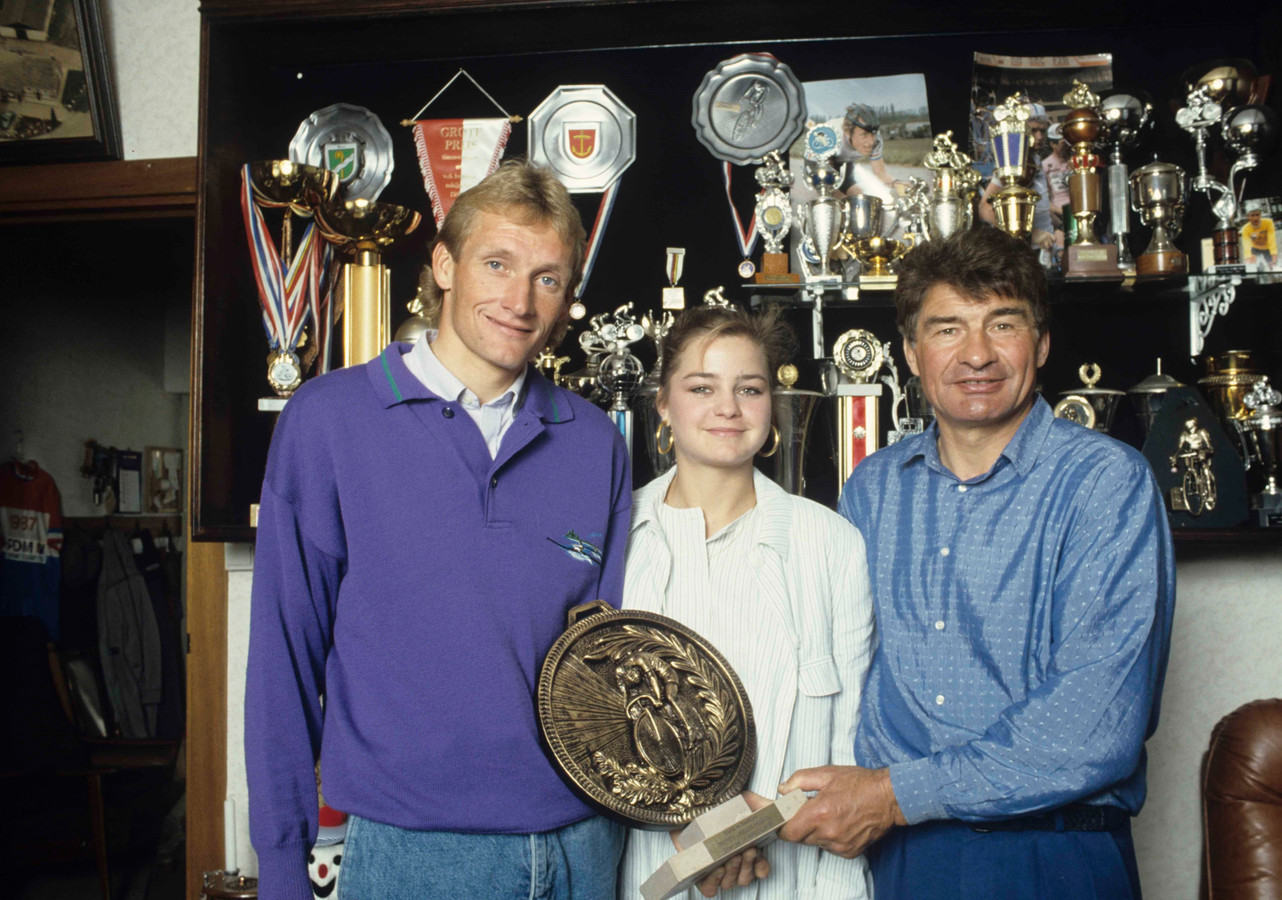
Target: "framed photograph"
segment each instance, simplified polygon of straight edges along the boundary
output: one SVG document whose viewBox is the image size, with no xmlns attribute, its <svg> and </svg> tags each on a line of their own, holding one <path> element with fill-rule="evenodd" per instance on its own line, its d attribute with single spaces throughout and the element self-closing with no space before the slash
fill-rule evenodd
<svg viewBox="0 0 1282 900">
<path fill-rule="evenodd" d="M 98 0 L 0 0 L 0 162 L 51 162 L 81 159 L 117 159 L 121 152 L 118 117 L 107 62 Z"/>
<path fill-rule="evenodd" d="M 183 452 L 180 448 L 162 447 L 146 447 L 143 457 L 143 471 L 144 477 L 142 513 L 146 515 L 181 513 L 183 500 Z"/>
</svg>

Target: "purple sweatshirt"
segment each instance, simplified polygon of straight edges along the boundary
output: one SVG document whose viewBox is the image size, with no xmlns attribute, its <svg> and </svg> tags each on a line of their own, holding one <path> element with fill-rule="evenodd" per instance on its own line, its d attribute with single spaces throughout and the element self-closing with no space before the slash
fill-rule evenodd
<svg viewBox="0 0 1282 900">
<path fill-rule="evenodd" d="M 540 664 L 575 604 L 599 598 L 619 605 L 631 500 L 628 454 L 620 435 L 602 411 L 530 370 L 523 404 L 493 461 L 477 427 L 460 405 L 429 393 L 403 364 L 409 345 L 393 344 L 373 361 L 309 381 L 291 398 L 275 430 L 262 492 L 253 583 L 245 730 L 251 833 L 260 864 L 260 897 L 311 900 L 306 860 L 319 826 L 312 762 L 321 757 L 326 802 L 339 810 L 403 828 L 488 833 L 536 833 L 579 821 L 592 812 L 559 778 L 540 746 L 534 700 Z"/>
</svg>

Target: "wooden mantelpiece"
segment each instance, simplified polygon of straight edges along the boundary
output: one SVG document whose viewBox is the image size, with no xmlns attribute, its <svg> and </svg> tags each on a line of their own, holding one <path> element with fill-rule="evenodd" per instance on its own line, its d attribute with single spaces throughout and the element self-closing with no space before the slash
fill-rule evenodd
<svg viewBox="0 0 1282 900">
<path fill-rule="evenodd" d="M 197 192 L 197 159 L 192 157 L 124 161 L 59 163 L 0 166 L 0 222 L 44 221 L 97 218 L 188 217 L 194 216 Z"/>
</svg>

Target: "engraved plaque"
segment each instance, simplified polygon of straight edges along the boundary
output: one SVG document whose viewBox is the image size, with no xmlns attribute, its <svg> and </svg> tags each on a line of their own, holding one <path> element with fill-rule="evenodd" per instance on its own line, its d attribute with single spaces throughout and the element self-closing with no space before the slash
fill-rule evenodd
<svg viewBox="0 0 1282 900">
<path fill-rule="evenodd" d="M 755 759 L 755 731 L 749 699 L 733 669 L 709 643 L 675 620 L 640 610 L 616 611 L 599 601 L 572 609 L 569 629 L 554 643 L 543 664 L 538 686 L 538 712 L 541 731 L 558 767 L 593 805 L 635 827 L 670 829 L 686 825 L 699 814 L 740 795 L 748 781 Z"/>
</svg>

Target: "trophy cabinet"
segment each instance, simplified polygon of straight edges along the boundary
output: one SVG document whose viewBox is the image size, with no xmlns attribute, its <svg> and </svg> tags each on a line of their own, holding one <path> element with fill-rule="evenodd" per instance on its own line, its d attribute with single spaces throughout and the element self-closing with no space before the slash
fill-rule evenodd
<svg viewBox="0 0 1282 900">
<path fill-rule="evenodd" d="M 660 309 L 666 247 L 684 246 L 687 305 L 719 285 L 731 301 L 793 303 L 788 292 L 759 291 L 735 271 L 740 259 L 720 164 L 695 138 L 690 102 L 703 76 L 721 61 L 746 51 L 765 51 L 788 63 L 802 81 L 920 72 L 925 78 L 933 133 L 951 129 L 961 143 L 967 133 L 973 52 L 1046 56 L 1090 52 L 1113 53 L 1113 85 L 1155 97 L 1156 129 L 1143 150 L 1195 170 L 1192 143 L 1174 122 L 1166 100 L 1176 96 L 1184 68 L 1214 57 L 1249 57 L 1263 73 L 1278 70 L 1277 12 L 1244 10 L 1214 21 L 1138 5 L 1093 3 L 1064 19 L 1032 5 L 937 9 L 923 3 L 897 4 L 883 16 L 838 17 L 824 4 L 777 5 L 671 0 L 636 3 L 363 1 L 359 2 L 205 0 L 203 15 L 202 115 L 195 312 L 192 533 L 195 540 L 251 541 L 250 507 L 256 503 L 275 417 L 256 402 L 271 393 L 264 375 L 268 352 L 240 203 L 240 171 L 245 162 L 287 158 L 292 135 L 312 112 L 342 101 L 372 110 L 391 133 L 395 169 L 380 199 L 422 212 L 423 226 L 383 255 L 391 274 L 392 329 L 405 318 L 434 229 L 410 130 L 401 125 L 463 67 L 506 111 L 526 116 L 560 84 L 604 84 L 636 115 L 636 158 L 623 174 L 584 301 L 590 316 L 632 302 L 637 313 Z M 1088 361 L 1102 365 L 1105 386 L 1124 390 L 1152 372 L 1159 357 L 1164 371 L 1191 385 L 1200 374 L 1190 351 L 1190 279 L 1168 278 L 1124 288 L 1110 283 L 1053 283 L 1052 353 L 1042 379 L 1047 398 L 1078 385 L 1077 368 Z M 1232 310 L 1211 328 L 1201 353 L 1248 345 L 1272 366 L 1282 365 L 1282 331 L 1269 327 L 1281 288 L 1246 279 Z M 867 328 L 899 352 L 889 295 L 865 293 L 857 303 L 827 303 L 821 342 L 826 349 L 848 327 Z M 807 495 L 832 504 L 838 489 L 825 422 L 816 422 L 808 456 Z M 799 388 L 818 389 L 809 313 L 797 307 Z M 448 117 L 492 109 L 478 91 L 459 82 L 433 107 Z M 1195 236 L 1210 232 L 1211 215 L 1202 194 L 1190 196 L 1182 243 L 1197 267 Z M 730 198 L 746 218 L 756 189 L 750 166 L 734 167 Z M 1253 174 L 1252 189 L 1281 194 L 1276 153 Z M 526 122 L 513 126 L 507 157 L 527 151 Z M 588 225 L 598 211 L 598 194 L 574 195 Z M 638 485 L 648 477 L 646 454 L 635 451 Z M 1137 222 L 1130 240 L 1139 247 L 1148 234 Z M 577 325 L 562 351 L 575 356 Z"/>
</svg>

